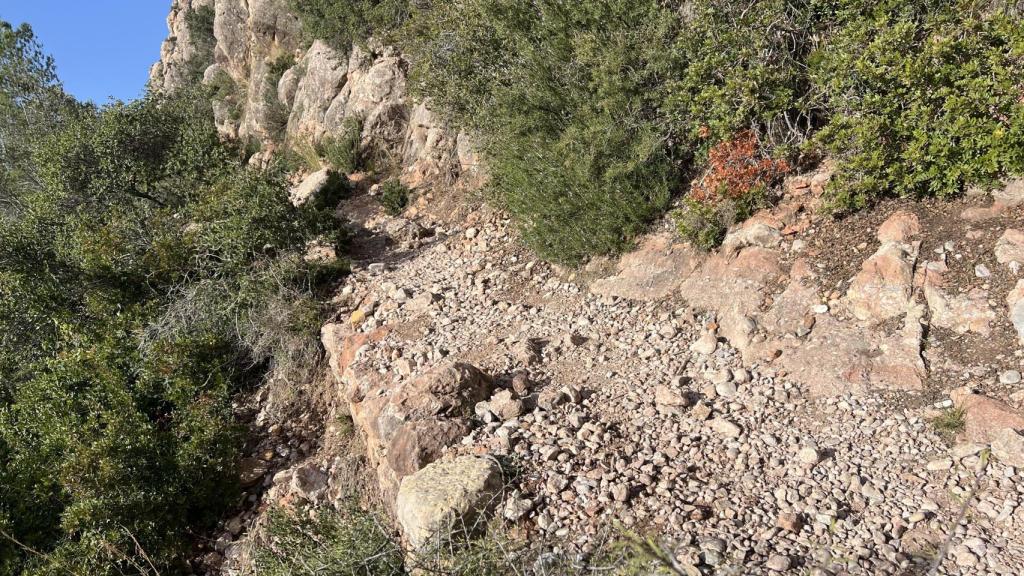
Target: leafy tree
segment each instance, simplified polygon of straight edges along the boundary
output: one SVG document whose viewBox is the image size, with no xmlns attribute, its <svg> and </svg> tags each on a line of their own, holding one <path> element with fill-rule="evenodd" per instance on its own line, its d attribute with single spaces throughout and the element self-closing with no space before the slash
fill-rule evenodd
<svg viewBox="0 0 1024 576">
<path fill-rule="evenodd" d="M 321 316 L 317 288 L 343 267 L 305 262 L 302 256 L 310 240 L 337 240 L 331 206 L 292 207 L 287 198 L 287 182 L 281 170 L 251 171 L 236 147 L 217 138 L 208 92 L 196 89 L 101 107 L 68 104 L 47 115 L 27 111 L 51 96 L 63 101 L 49 63 L 27 31 L 6 45 L 10 69 L 35 71 L 36 82 L 9 83 L 6 101 L 25 120 L 6 124 L 32 136 L 21 151 L 4 157 L 8 174 L 28 175 L 10 189 L 12 201 L 0 231 L 0 553 L 0 569 L 6 574 L 77 574 L 180 573 L 192 540 L 235 501 L 241 434 L 230 404 L 236 392 L 259 381 L 268 370 L 317 365 L 316 333 Z"/>
</svg>

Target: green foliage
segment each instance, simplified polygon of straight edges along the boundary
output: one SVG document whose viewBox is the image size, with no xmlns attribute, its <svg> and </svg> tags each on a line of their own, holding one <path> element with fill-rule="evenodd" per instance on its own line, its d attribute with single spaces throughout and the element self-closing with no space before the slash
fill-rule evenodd
<svg viewBox="0 0 1024 576">
<path fill-rule="evenodd" d="M 363 125 L 361 120 L 357 118 L 346 118 L 342 125 L 340 132 L 337 136 L 327 137 L 317 145 L 317 153 L 323 157 L 332 168 L 344 174 L 350 174 L 359 170 L 363 167 L 361 152 L 362 133 Z"/>
<path fill-rule="evenodd" d="M 254 573 L 266 576 L 313 576 L 321 574 L 341 574 L 357 576 L 400 576 L 405 574 L 402 551 L 378 518 L 351 505 L 340 513 L 325 509 L 317 510 L 314 519 L 297 515 L 297 513 L 277 508 L 268 511 L 269 523 L 253 554 Z"/>
<path fill-rule="evenodd" d="M 63 91 L 57 79 L 53 60 L 43 52 L 30 27 L 26 23 L 15 29 L 8 23 L 0 20 L 0 144 L 0 219 L 4 216 L 17 191 L 33 182 L 36 176 L 28 159 L 35 144 L 59 126 L 64 111 L 77 105 Z"/>
<path fill-rule="evenodd" d="M 673 47 L 678 53 L 679 69 L 665 80 L 669 87 L 665 105 L 676 136 L 686 145 L 687 153 L 701 157 L 714 143 L 730 140 L 739 129 L 752 130 L 765 142 L 777 147 L 801 141 L 819 113 L 808 98 L 808 81 L 803 60 L 813 47 L 813 26 L 816 20 L 812 0 L 769 0 L 747 4 L 723 0 L 690 3 Z"/>
<path fill-rule="evenodd" d="M 27 152 L 3 157 L 6 173 L 32 175 L 10 190 L 0 229 L 0 482 L 4 493 L 0 503 L 0 570 L 5 574 L 73 574 L 178 573 L 195 536 L 208 528 L 238 496 L 236 461 L 242 439 L 230 405 L 236 392 L 259 381 L 268 370 L 306 370 L 320 362 L 316 336 L 322 313 L 318 291 L 344 268 L 343 263 L 307 263 L 302 257 L 310 240 L 339 244 L 331 206 L 292 207 L 287 198 L 287 179 L 279 167 L 263 172 L 246 169 L 238 150 L 219 141 L 206 91 L 184 91 L 172 97 L 153 95 L 129 104 L 115 103 L 105 107 L 62 105 L 51 115 L 32 116 L 20 129 L 31 135 Z M 28 33 L 3 46 L 15 69 L 31 71 L 24 81 L 1 87 L 0 100 L 18 113 L 48 97 L 63 98 Z M 31 76 L 38 80 L 39 98 L 18 96 Z"/>
<path fill-rule="evenodd" d="M 295 64 L 294 54 L 284 53 L 268 62 L 264 84 L 264 99 L 266 107 L 266 113 L 267 125 L 273 137 L 279 139 L 283 136 L 288 122 L 290 111 L 286 105 L 278 99 L 278 85 L 283 74 Z"/>
<path fill-rule="evenodd" d="M 965 429 L 966 423 L 966 414 L 964 409 L 960 408 L 953 408 L 942 411 L 942 413 L 931 420 L 932 424 L 939 433 L 950 437 L 954 437 Z"/>
<path fill-rule="evenodd" d="M 681 206 L 671 213 L 680 235 L 702 250 L 710 250 L 721 244 L 729 227 L 745 220 L 761 209 L 769 205 L 766 188 L 759 187 L 735 198 L 724 197 L 712 203 L 689 198 L 684 199 Z"/>
<path fill-rule="evenodd" d="M 755 136 L 765 157 L 791 160 L 798 152 L 829 153 L 838 160 L 838 172 L 828 192 L 834 208 L 859 207 L 886 195 L 950 196 L 973 184 L 987 185 L 1024 170 L 1024 106 L 1019 79 L 1024 68 L 1024 30 L 1016 14 L 966 0 L 921 0 L 879 3 L 862 0 L 774 0 L 742 4 L 721 0 L 694 3 L 608 0 L 513 2 L 505 0 L 468 0 L 460 3 L 418 3 L 400 36 L 403 49 L 411 55 L 413 84 L 456 124 L 477 133 L 491 171 L 491 192 L 518 220 L 528 241 L 546 258 L 574 264 L 592 254 L 620 250 L 686 186 L 682 175 L 702 173 L 712 147 L 747 131 Z M 707 214 L 694 213 L 703 223 L 684 223 L 707 243 L 722 232 Z M 725 209 L 739 218 L 746 210 Z"/>
<path fill-rule="evenodd" d="M 410 198 L 410 190 L 397 179 L 393 179 L 387 181 L 381 185 L 379 200 L 386 212 L 393 216 L 401 214 L 408 205 Z"/>
<path fill-rule="evenodd" d="M 191 43 L 195 52 L 190 61 L 186 63 L 189 77 L 194 83 L 198 83 L 202 78 L 207 67 L 214 63 L 214 53 L 216 45 L 216 40 L 214 31 L 215 19 L 215 10 L 212 4 L 189 9 L 185 14 L 185 21 Z"/>
<path fill-rule="evenodd" d="M 410 0 L 291 0 L 292 10 L 300 16 L 306 38 L 311 42 L 319 39 L 344 52 L 348 51 L 353 43 L 362 42 L 374 34 L 387 34 L 395 29 L 408 18 L 410 11 Z"/>
<path fill-rule="evenodd" d="M 710 250 L 718 246 L 725 237 L 728 226 L 728 216 L 720 212 L 715 205 L 687 198 L 683 200 L 682 206 L 673 212 L 672 216 L 680 236 L 690 241 L 697 247 L 703 250 Z"/>
<path fill-rule="evenodd" d="M 546 258 L 574 264 L 591 254 L 620 250 L 665 208 L 678 170 L 667 142 L 661 105 L 666 93 L 665 78 L 677 65 L 671 52 L 663 48 L 676 34 L 678 23 L 673 11 L 654 0 L 632 1 L 621 0 L 572 2 L 557 0 L 526 3 L 497 0 L 475 0 L 437 5 L 413 16 L 408 47 L 416 64 L 414 80 L 455 122 L 480 134 L 490 171 L 492 196 L 517 216 L 527 241 Z"/>
<path fill-rule="evenodd" d="M 1006 175 L 1024 172 L 1024 103 L 1020 80 L 1024 67 L 1024 31 L 1018 15 L 1009 14 L 972 1 L 921 0 L 874 5 L 862 1 L 849 0 L 837 2 L 828 41 L 810 60 L 812 79 L 830 113 L 830 121 L 816 139 L 841 161 L 831 189 L 835 209 L 860 208 L 882 195 L 950 197 L 973 185 L 991 186 Z"/>
</svg>

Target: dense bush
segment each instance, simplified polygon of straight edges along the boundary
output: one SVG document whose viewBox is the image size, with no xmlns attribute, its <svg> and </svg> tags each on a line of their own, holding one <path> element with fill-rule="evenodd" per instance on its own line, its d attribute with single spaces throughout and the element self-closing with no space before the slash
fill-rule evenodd
<svg viewBox="0 0 1024 576">
<path fill-rule="evenodd" d="M 679 23 L 673 12 L 656 0 L 619 0 L 512 2 L 504 0 L 473 0 L 459 3 L 439 3 L 413 17 L 407 45 L 416 64 L 414 79 L 419 87 L 460 125 L 478 132 L 488 160 L 492 196 L 519 218 L 526 239 L 546 258 L 574 264 L 590 254 L 620 250 L 651 219 L 664 211 L 678 175 L 660 108 L 667 94 L 665 80 L 677 66 L 672 53 L 663 47 L 675 37 Z"/>
<path fill-rule="evenodd" d="M 834 209 L 858 207 L 888 195 L 951 195 L 973 184 L 986 185 L 1024 170 L 1021 83 L 1024 54 L 1020 17 L 995 5 L 961 0 L 921 0 L 879 3 L 862 0 L 770 0 L 755 3 L 588 0 L 577 2 L 563 0 L 418 2 L 400 40 L 413 61 L 414 85 L 457 124 L 477 132 L 493 173 L 491 192 L 518 218 L 527 239 L 547 258 L 574 263 L 591 254 L 619 250 L 652 218 L 662 213 L 672 195 L 687 191 L 686 179 L 707 179 L 709 150 L 746 132 L 756 136 L 759 157 L 791 159 L 828 152 L 838 160 L 838 173 L 827 193 Z M 743 191 L 691 199 L 681 213 L 722 221 L 716 203 L 747 196 Z M 683 222 L 682 229 L 699 231 L 704 243 L 721 233 Z M 723 209 L 740 216 L 744 210 Z"/>
<path fill-rule="evenodd" d="M 1000 10 L 996 3 L 926 0 L 875 3 L 858 0 L 842 0 L 829 15 L 827 41 L 809 60 L 811 79 L 829 113 L 829 121 L 816 139 L 840 160 L 831 190 L 833 204 L 837 209 L 859 208 L 884 195 L 949 197 L 972 185 L 991 186 L 1006 175 L 1024 173 L 1024 30 L 1020 15 Z"/>
<path fill-rule="evenodd" d="M 394 30 L 408 18 L 410 10 L 410 0 L 290 0 L 292 9 L 300 15 L 306 37 L 311 42 L 317 39 L 325 41 L 336 48 L 347 51 L 354 42 L 362 42 L 373 34 L 387 34 Z"/>
<path fill-rule="evenodd" d="M 408 205 L 410 198 L 410 190 L 397 179 L 393 179 L 387 181 L 381 185 L 380 190 L 379 200 L 381 204 L 388 213 L 394 216 L 399 215 Z"/>
<path fill-rule="evenodd" d="M 212 121 L 209 92 L 147 97 L 139 101 L 100 108 L 77 105 L 63 95 L 28 30 L 0 29 L 1 62 L 25 73 L 26 81 L 1 85 L 0 101 L 18 113 L 29 105 L 52 111 L 17 127 L 29 145 L 25 151 L 1 157 L 7 202 L 0 227 L 0 535 L 0 572 L 7 574 L 73 574 L 180 573 L 191 542 L 236 500 L 240 431 L 230 406 L 234 395 L 270 370 L 316 366 L 319 352 L 314 341 L 321 316 L 316 290 L 336 264 L 306 263 L 302 256 L 309 240 L 335 241 L 331 207 L 293 208 L 288 201 L 285 175 L 275 168 L 263 173 L 246 169 L 239 151 L 220 141 Z"/>
</svg>

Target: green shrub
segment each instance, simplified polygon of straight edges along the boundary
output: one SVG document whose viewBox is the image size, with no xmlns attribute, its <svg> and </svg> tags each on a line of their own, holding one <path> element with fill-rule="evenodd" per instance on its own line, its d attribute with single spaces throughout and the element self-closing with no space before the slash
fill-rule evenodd
<svg viewBox="0 0 1024 576">
<path fill-rule="evenodd" d="M 325 137 L 316 147 L 318 154 L 323 157 L 332 168 L 344 174 L 350 174 L 360 170 L 363 166 L 361 155 L 362 131 L 363 127 L 361 119 L 355 118 L 346 118 L 343 123 L 339 134 L 335 136 Z"/>
<path fill-rule="evenodd" d="M 860 208 L 885 195 L 950 197 L 972 185 L 991 186 L 1006 175 L 1024 173 L 1024 101 L 1021 97 L 1020 77 L 1024 70 L 1024 28 L 1017 16 L 975 2 L 919 0 L 874 6 L 864 0 L 839 2 L 831 19 L 827 43 L 808 60 L 815 89 L 820 92 L 831 117 L 816 140 L 840 161 L 830 189 L 833 206 L 838 209 Z"/>
<path fill-rule="evenodd" d="M 678 53 L 679 67 L 664 79 L 669 88 L 665 104 L 674 135 L 685 149 L 682 154 L 702 160 L 704 154 L 716 143 L 729 140 L 738 130 L 751 130 L 765 146 L 773 148 L 799 144 L 819 119 L 820 113 L 809 94 L 809 81 L 804 61 L 814 46 L 817 1 L 813 0 L 767 0 L 747 4 L 724 0 L 709 0 L 690 4 L 672 47 Z"/>
<path fill-rule="evenodd" d="M 702 175 L 712 148 L 746 129 L 756 136 L 768 157 L 791 160 L 800 152 L 814 157 L 825 151 L 838 160 L 838 171 L 827 194 L 836 209 L 861 207 L 884 196 L 950 196 L 973 184 L 991 185 L 1002 178 L 1024 172 L 1024 116 L 1019 79 L 1024 67 L 1024 33 L 1018 14 L 965 0 L 921 0 L 881 3 L 858 0 L 770 0 L 747 5 L 721 0 L 695 3 L 544 0 L 526 3 L 501 0 L 468 0 L 464 2 L 418 4 L 399 38 L 412 60 L 414 85 L 456 124 L 477 133 L 492 174 L 492 196 L 514 214 L 532 246 L 549 259 L 573 263 L 593 254 L 621 250 L 649 220 L 663 213 L 669 197 L 686 190 L 683 174 Z M 715 227 L 696 226 L 707 244 Z"/>
<path fill-rule="evenodd" d="M 718 246 L 725 237 L 730 219 L 729 215 L 719 211 L 716 205 L 688 198 L 683 200 L 682 206 L 673 212 L 672 216 L 680 235 L 702 250 L 710 250 Z"/>
<path fill-rule="evenodd" d="M 290 110 L 278 97 L 278 85 L 284 73 L 295 65 L 294 54 L 286 53 L 278 56 L 268 62 L 264 86 L 265 91 L 263 96 L 266 108 L 266 123 L 273 139 L 280 140 L 283 136 L 289 120 Z"/>
<path fill-rule="evenodd" d="M 311 42 L 318 39 L 327 42 L 336 49 L 347 52 L 353 43 L 362 42 L 374 34 L 387 34 L 395 29 L 408 18 L 410 11 L 410 0 L 291 0 L 292 10 L 300 16 L 306 38 Z"/>
<path fill-rule="evenodd" d="M 16 189 L 0 230 L 0 480 L 6 492 L 0 503 L 0 567 L 5 573 L 114 575 L 149 571 L 178 573 L 197 535 L 209 529 L 238 495 L 236 466 L 242 438 L 231 404 L 235 394 L 273 370 L 308 370 L 321 362 L 316 334 L 323 315 L 319 293 L 345 263 L 306 263 L 302 257 L 310 240 L 340 242 L 332 206 L 292 207 L 287 198 L 287 180 L 278 166 L 264 172 L 247 169 L 236 148 L 219 140 L 207 91 L 183 91 L 173 96 L 150 95 L 136 102 L 103 107 L 69 106 L 55 123 L 35 126 L 47 133 L 31 140 L 33 153 L 6 158 L 12 169 L 35 176 Z"/>
<path fill-rule="evenodd" d="M 392 179 L 381 185 L 379 201 L 387 213 L 393 216 L 399 215 L 407 206 L 410 200 L 410 192 L 408 188 L 396 179 Z"/>
<path fill-rule="evenodd" d="M 214 61 L 214 52 L 216 45 L 216 41 L 214 29 L 215 21 L 215 11 L 213 5 L 206 5 L 189 9 L 185 14 L 185 21 L 194 50 L 193 56 L 186 64 L 189 77 L 195 83 L 201 80 L 205 71 Z"/>
<path fill-rule="evenodd" d="M 678 65 L 672 51 L 663 49 L 676 35 L 679 22 L 671 9 L 654 0 L 508 2 L 504 0 L 475 0 L 437 5 L 414 16 L 408 31 L 416 84 L 458 124 L 478 132 L 489 165 L 491 196 L 516 216 L 529 243 L 545 258 L 575 264 L 591 254 L 617 251 L 627 246 L 649 221 L 663 213 L 678 176 L 678 165 L 667 142 L 665 118 L 660 108 L 666 95 L 665 79 Z"/>
</svg>

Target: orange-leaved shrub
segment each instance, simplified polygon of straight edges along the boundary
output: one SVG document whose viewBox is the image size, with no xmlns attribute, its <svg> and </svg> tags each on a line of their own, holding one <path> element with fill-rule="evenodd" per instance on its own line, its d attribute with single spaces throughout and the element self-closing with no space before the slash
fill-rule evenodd
<svg viewBox="0 0 1024 576">
<path fill-rule="evenodd" d="M 774 158 L 767 153 L 754 132 L 750 130 L 744 130 L 710 148 L 706 166 L 702 176 L 692 182 L 690 191 L 681 208 L 674 214 L 680 233 L 701 248 L 709 249 L 721 242 L 729 225 L 748 216 L 767 203 L 768 190 L 792 169 L 787 160 Z"/>
</svg>

